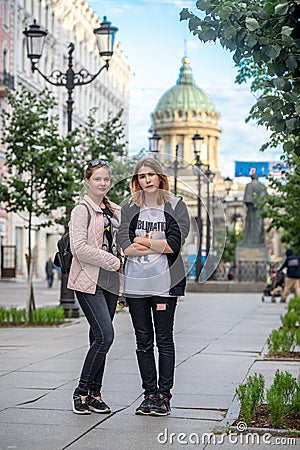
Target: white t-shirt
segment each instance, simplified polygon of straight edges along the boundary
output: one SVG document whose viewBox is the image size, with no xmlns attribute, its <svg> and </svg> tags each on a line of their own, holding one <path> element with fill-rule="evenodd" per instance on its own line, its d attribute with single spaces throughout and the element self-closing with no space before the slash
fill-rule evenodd
<svg viewBox="0 0 300 450">
<path fill-rule="evenodd" d="M 150 296 L 154 295 L 165 296 L 169 296 L 170 280 L 169 266 L 166 254 L 155 253 L 150 255 L 140 256 L 128 256 L 125 267 L 125 295 L 136 296 Z M 163 204 L 155 209 L 151 209 L 145 206 L 141 207 L 134 236 L 145 237 L 152 239 L 166 239 L 165 233 L 166 225 Z"/>
</svg>

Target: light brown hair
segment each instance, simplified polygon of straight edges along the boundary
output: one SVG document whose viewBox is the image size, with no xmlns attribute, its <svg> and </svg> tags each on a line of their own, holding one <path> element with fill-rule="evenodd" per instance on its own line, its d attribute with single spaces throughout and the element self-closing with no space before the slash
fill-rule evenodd
<svg viewBox="0 0 300 450">
<path fill-rule="evenodd" d="M 111 169 L 107 161 L 98 159 L 99 160 L 93 160 L 89 162 L 87 167 L 85 171 L 85 177 L 87 180 L 90 179 L 94 172 L 100 168 L 104 168 L 108 171 L 110 178 L 111 176 Z M 114 213 L 114 211 L 111 205 L 107 196 L 104 196 L 103 201 L 104 205 L 110 210 Z"/>
<path fill-rule="evenodd" d="M 160 179 L 158 200 L 158 204 L 160 205 L 170 200 L 169 182 L 167 176 L 159 162 L 153 158 L 144 158 L 139 160 L 135 167 L 130 183 L 130 186 L 133 197 L 132 201 L 139 207 L 143 206 L 145 202 L 145 196 L 144 192 L 141 187 L 138 180 L 138 173 L 142 167 L 149 167 L 158 175 Z"/>
</svg>

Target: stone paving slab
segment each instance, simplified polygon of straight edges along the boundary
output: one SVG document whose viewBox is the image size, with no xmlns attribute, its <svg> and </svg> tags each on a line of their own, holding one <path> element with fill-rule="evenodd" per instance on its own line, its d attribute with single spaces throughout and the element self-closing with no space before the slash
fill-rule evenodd
<svg viewBox="0 0 300 450">
<path fill-rule="evenodd" d="M 201 441 L 196 447 L 205 450 L 216 444 L 201 443 L 202 433 L 210 434 L 223 419 L 233 400 L 236 388 L 252 371 L 263 371 L 270 379 L 278 364 L 258 359 L 270 331 L 280 325 L 280 315 L 286 310 L 283 304 L 262 304 L 259 294 L 227 294 L 199 293 L 188 295 L 179 301 L 175 323 L 176 362 L 175 381 L 172 403 L 172 416 L 165 418 L 143 417 L 135 416 L 134 412 L 141 399 L 142 389 L 135 354 L 135 339 L 128 311 L 117 314 L 114 320 L 115 340 L 108 357 L 104 380 L 103 395 L 112 408 L 113 414 L 107 415 L 92 414 L 86 418 L 72 413 L 70 398 L 78 379 L 84 356 L 88 348 L 88 325 L 83 317 L 72 321 L 68 325 L 56 328 L 22 328 L 0 329 L 0 356 L 2 365 L 0 369 L 0 389 L 2 401 L 0 407 L 0 450 L 62 450 L 66 448 L 86 450 L 110 449 L 114 450 L 131 449 L 146 450 L 163 448 L 178 449 L 196 444 L 179 443 L 180 438 L 199 435 Z M 244 445 L 232 445 L 227 439 L 219 448 L 245 449 Z M 298 372 L 300 364 L 279 365 Z M 162 440 L 166 438 L 166 443 L 157 442 L 159 432 Z M 1 283 L 0 302 L 3 294 Z M 21 293 L 18 289 L 14 299 Z"/>
<path fill-rule="evenodd" d="M 265 380 L 265 388 L 269 388 L 272 383 L 274 379 L 275 373 L 278 370 L 291 373 L 296 379 L 300 373 L 300 362 L 294 361 L 279 361 L 275 358 L 271 360 L 266 361 L 260 360 L 255 361 L 250 370 L 248 375 L 252 375 L 255 373 L 260 373 L 264 376 Z"/>
<path fill-rule="evenodd" d="M 160 418 L 135 416 L 135 428 L 128 427 L 128 423 L 132 420 L 132 417 L 125 413 L 113 417 L 108 421 L 102 423 L 89 433 L 70 446 L 70 450 L 89 449 L 98 449 L 101 442 L 101 447 L 107 450 L 126 449 L 136 450 L 145 449 L 162 450 L 163 448 L 172 449 L 178 449 L 175 439 L 170 436 L 173 433 L 197 433 L 201 434 L 212 427 L 217 421 L 197 420 L 189 420 L 172 417 Z M 197 447 L 204 449 L 203 446 Z"/>
</svg>

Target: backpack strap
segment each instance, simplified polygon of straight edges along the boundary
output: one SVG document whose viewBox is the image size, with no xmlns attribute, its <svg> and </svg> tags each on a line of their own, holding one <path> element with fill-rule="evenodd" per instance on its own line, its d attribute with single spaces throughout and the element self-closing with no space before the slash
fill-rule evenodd
<svg viewBox="0 0 300 450">
<path fill-rule="evenodd" d="M 86 203 L 81 202 L 80 204 L 85 206 L 87 210 L 87 227 L 88 229 L 90 224 L 91 218 L 91 214 L 89 208 Z"/>
</svg>

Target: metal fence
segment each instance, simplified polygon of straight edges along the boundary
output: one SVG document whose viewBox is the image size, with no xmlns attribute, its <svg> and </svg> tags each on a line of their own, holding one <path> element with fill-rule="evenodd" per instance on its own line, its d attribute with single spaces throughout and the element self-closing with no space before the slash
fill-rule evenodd
<svg viewBox="0 0 300 450">
<path fill-rule="evenodd" d="M 236 279 L 239 281 L 265 282 L 267 278 L 267 261 L 238 261 L 237 268 L 237 275 Z"/>
</svg>

